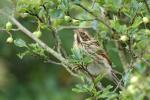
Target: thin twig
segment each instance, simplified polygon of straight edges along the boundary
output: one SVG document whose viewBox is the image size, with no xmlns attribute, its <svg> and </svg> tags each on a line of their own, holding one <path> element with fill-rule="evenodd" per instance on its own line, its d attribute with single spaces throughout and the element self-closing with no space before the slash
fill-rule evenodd
<svg viewBox="0 0 150 100">
<path fill-rule="evenodd" d="M 109 29 L 113 32 L 116 31 L 110 26 L 108 25 L 110 24 L 105 23 L 107 22 L 103 20 L 98 16 L 92 12 L 82 5 L 78 3 L 75 3 L 75 4 L 83 9 L 93 16 L 94 16 L 96 20 L 97 20 L 103 24 Z"/>
<path fill-rule="evenodd" d="M 92 26 L 83 26 L 85 27 L 81 26 L 61 26 L 61 27 L 57 29 L 57 32 L 62 30 L 65 29 L 76 29 L 80 28 L 87 29 L 92 28 Z"/>
<path fill-rule="evenodd" d="M 21 29 L 10 29 L 10 31 L 19 31 Z M 0 28 L 0 31 L 8 31 L 4 28 Z"/>
<path fill-rule="evenodd" d="M 147 0 L 143 0 L 148 11 L 150 14 L 150 8 L 148 4 Z"/>
<path fill-rule="evenodd" d="M 53 35 L 55 39 L 57 50 L 57 52 L 61 54 L 61 44 L 62 46 L 61 40 L 58 34 L 57 33 L 56 29 L 52 28 L 54 27 L 49 27 L 49 30 L 51 30 Z"/>
<path fill-rule="evenodd" d="M 56 65 L 62 66 L 62 64 L 57 62 L 50 59 L 46 60 L 48 61 L 43 61 L 46 63 L 50 63 Z"/>
<path fill-rule="evenodd" d="M 51 30 L 55 38 L 57 44 L 56 45 L 57 49 L 56 47 L 58 53 L 60 53 L 63 57 L 67 58 L 68 57 L 66 52 L 63 46 L 62 47 L 62 42 L 59 35 L 57 30 L 53 28 L 51 28 Z"/>
<path fill-rule="evenodd" d="M 49 15 L 48 9 L 46 7 L 44 3 L 42 6 L 44 9 L 45 10 L 48 22 L 48 25 L 52 24 L 51 23 L 51 19 Z"/>
<path fill-rule="evenodd" d="M 26 14 L 27 13 L 32 16 L 36 17 L 40 22 L 43 22 L 43 19 L 40 18 L 38 14 L 34 13 L 31 11 L 26 10 Z"/>
<path fill-rule="evenodd" d="M 141 58 L 142 61 L 150 67 L 150 62 L 149 62 L 143 58 Z"/>
<path fill-rule="evenodd" d="M 91 8 L 93 8 L 95 6 L 96 0 L 93 0 Z"/>
</svg>

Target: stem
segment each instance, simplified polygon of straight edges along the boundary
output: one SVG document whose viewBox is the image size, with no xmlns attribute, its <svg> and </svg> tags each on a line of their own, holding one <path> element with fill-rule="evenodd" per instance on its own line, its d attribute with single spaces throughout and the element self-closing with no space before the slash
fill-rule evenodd
<svg viewBox="0 0 150 100">
<path fill-rule="evenodd" d="M 107 22 L 103 20 L 95 14 L 82 5 L 78 3 L 75 4 L 80 7 L 86 11 L 93 16 L 94 16 L 96 20 L 97 20 L 103 24 L 109 29 L 113 32 L 116 31 L 110 26 L 108 25 L 110 24 L 105 23 Z"/>
<path fill-rule="evenodd" d="M 48 22 L 48 25 L 52 24 L 51 23 L 51 19 L 49 15 L 49 13 L 45 5 L 43 4 L 42 6 L 44 9 L 45 10 Z"/>
<path fill-rule="evenodd" d="M 150 62 L 149 62 L 143 58 L 141 58 L 142 61 L 149 66 L 150 66 Z"/>
<path fill-rule="evenodd" d="M 94 87 L 96 90 L 97 92 L 98 90 L 97 85 L 95 83 L 95 79 L 91 73 L 87 70 L 87 65 L 85 68 L 83 64 L 82 63 L 81 67 L 90 77 L 94 85 Z"/>
<path fill-rule="evenodd" d="M 28 11 L 25 12 L 35 17 L 41 22 L 43 22 L 43 20 L 37 15 L 39 14 L 36 14 L 31 11 L 26 10 Z"/>
<path fill-rule="evenodd" d="M 150 8 L 147 2 L 147 0 L 143 0 L 148 11 L 150 14 Z"/>
<path fill-rule="evenodd" d="M 65 29 L 77 29 L 81 28 L 86 29 L 92 28 L 92 26 L 82 26 L 84 27 L 80 26 L 62 26 L 60 27 L 56 30 L 57 32 L 62 30 Z"/>
<path fill-rule="evenodd" d="M 12 22 L 22 31 L 28 36 L 36 42 L 43 48 L 48 52 L 54 56 L 56 58 L 62 62 L 66 61 L 65 60 L 62 56 L 52 49 L 47 45 L 39 39 L 35 37 L 32 33 L 33 32 L 31 32 L 22 25 L 19 23 L 21 22 L 19 22 L 13 17 L 9 17 Z"/>
<path fill-rule="evenodd" d="M 61 54 L 61 44 L 62 46 L 61 40 L 58 34 L 57 35 L 57 31 L 52 27 L 48 28 L 51 30 L 53 35 L 56 40 L 57 46 L 56 44 L 57 50 L 57 52 Z"/>
<path fill-rule="evenodd" d="M 43 62 L 47 63 L 51 63 L 52 64 L 61 66 L 62 64 L 58 62 L 54 61 L 50 59 L 48 59 L 48 60 Z"/>
<path fill-rule="evenodd" d="M 68 60 L 61 56 L 62 55 L 58 53 L 51 48 L 46 44 L 39 39 L 35 37 L 32 33 L 33 32 L 31 32 L 27 29 L 19 22 L 13 17 L 11 16 L 9 16 L 10 20 L 25 34 L 28 36 L 37 43 L 44 49 L 49 53 L 59 60 L 61 63 L 63 67 L 65 67 L 66 70 L 72 75 L 76 77 L 80 77 L 76 74 L 74 73 L 69 69 L 74 65 L 71 65 L 68 61 Z"/>
</svg>

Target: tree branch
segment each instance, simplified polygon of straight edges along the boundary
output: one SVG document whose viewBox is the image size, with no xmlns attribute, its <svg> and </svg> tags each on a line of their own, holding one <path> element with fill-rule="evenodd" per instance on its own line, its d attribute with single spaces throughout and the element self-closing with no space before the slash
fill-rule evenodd
<svg viewBox="0 0 150 100">
<path fill-rule="evenodd" d="M 21 24 L 19 24 L 21 23 L 17 21 L 14 17 L 10 16 L 9 15 L 10 20 L 25 34 L 28 36 L 37 43 L 44 49 L 49 53 L 59 60 L 61 63 L 63 67 L 65 67 L 66 70 L 72 75 L 76 77 L 78 77 L 80 76 L 76 74 L 71 71 L 71 67 L 74 66 L 68 62 L 68 60 L 61 56 L 62 55 L 58 53 L 51 48 L 39 39 L 35 37 L 32 33 L 33 32 L 31 32 L 27 29 Z"/>
<path fill-rule="evenodd" d="M 47 45 L 39 39 L 34 36 L 31 32 L 22 25 L 19 23 L 21 22 L 19 22 L 13 17 L 9 17 L 12 22 L 23 32 L 32 39 L 36 42 L 43 48 L 48 52 L 51 54 L 60 61 L 62 62 L 66 61 L 65 60 L 62 56 L 52 49 Z"/>
</svg>

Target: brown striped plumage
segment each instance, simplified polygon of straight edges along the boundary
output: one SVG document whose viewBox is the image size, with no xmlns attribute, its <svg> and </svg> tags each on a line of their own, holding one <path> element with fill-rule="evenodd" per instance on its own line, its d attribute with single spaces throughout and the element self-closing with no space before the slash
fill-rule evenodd
<svg viewBox="0 0 150 100">
<path fill-rule="evenodd" d="M 92 63 L 87 66 L 87 69 L 90 74 L 94 76 L 94 77 L 99 75 L 100 74 L 107 74 L 106 76 L 110 79 L 111 79 L 116 83 L 118 83 L 118 79 L 115 74 L 114 74 L 111 66 L 112 66 L 111 62 L 108 57 L 106 52 L 102 51 L 100 51 L 100 46 L 97 40 L 90 35 L 86 30 L 82 29 L 76 29 L 78 30 L 74 30 L 74 42 L 73 47 L 76 48 L 81 48 L 92 57 L 93 61 Z"/>
</svg>

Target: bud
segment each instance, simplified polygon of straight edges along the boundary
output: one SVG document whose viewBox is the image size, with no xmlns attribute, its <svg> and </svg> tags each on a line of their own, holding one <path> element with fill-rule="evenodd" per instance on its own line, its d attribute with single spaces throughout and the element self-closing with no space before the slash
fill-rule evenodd
<svg viewBox="0 0 150 100">
<path fill-rule="evenodd" d="M 136 48 L 137 47 L 137 43 L 136 42 L 133 44 L 133 48 Z"/>
<path fill-rule="evenodd" d="M 73 19 L 72 22 L 72 23 L 76 25 L 77 24 L 79 24 L 79 20 L 77 20 Z"/>
<path fill-rule="evenodd" d="M 7 38 L 6 42 L 10 44 L 13 43 L 13 38 L 11 36 Z"/>
<path fill-rule="evenodd" d="M 71 21 L 71 20 L 70 16 L 64 16 L 65 21 L 67 22 Z"/>
<path fill-rule="evenodd" d="M 145 25 L 146 24 L 149 23 L 149 19 L 147 17 L 143 17 L 143 21 Z"/>
<path fill-rule="evenodd" d="M 134 83 L 138 82 L 139 78 L 138 76 L 132 76 L 130 80 L 130 83 Z"/>
<path fill-rule="evenodd" d="M 30 14 L 26 13 L 20 13 L 20 16 L 23 18 L 25 18 Z"/>
<path fill-rule="evenodd" d="M 120 40 L 124 42 L 128 41 L 129 38 L 125 35 L 122 35 L 120 38 Z"/>
<path fill-rule="evenodd" d="M 130 85 L 127 87 L 127 91 L 132 94 L 134 94 L 136 91 L 136 89 L 134 85 Z"/>
<path fill-rule="evenodd" d="M 33 35 L 37 37 L 38 38 L 40 38 L 42 34 L 41 31 L 37 31 L 33 32 Z"/>
<path fill-rule="evenodd" d="M 145 30 L 145 35 L 149 37 L 150 37 L 150 30 L 148 29 Z"/>
<path fill-rule="evenodd" d="M 8 30 L 8 31 L 12 29 L 12 23 L 11 22 L 7 22 L 6 25 L 6 30 Z"/>
</svg>

